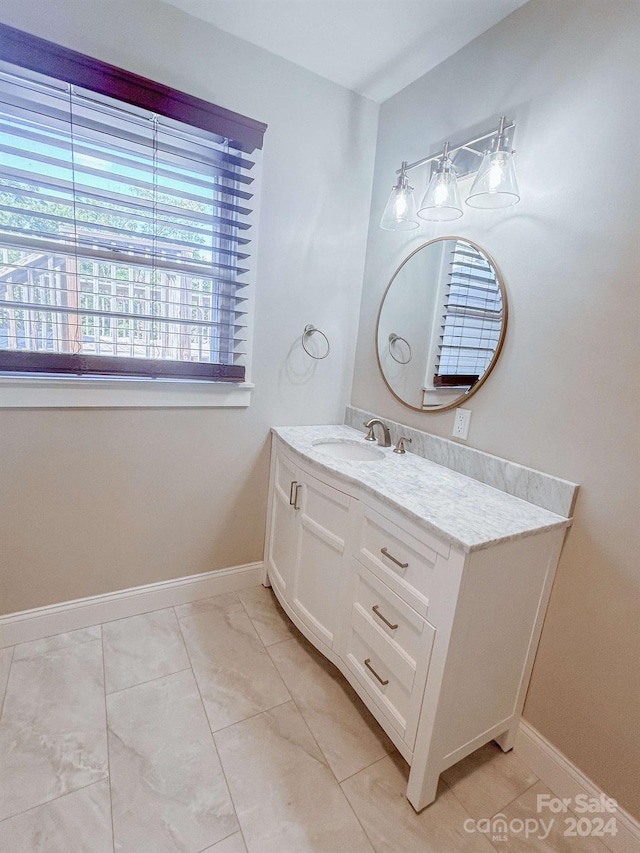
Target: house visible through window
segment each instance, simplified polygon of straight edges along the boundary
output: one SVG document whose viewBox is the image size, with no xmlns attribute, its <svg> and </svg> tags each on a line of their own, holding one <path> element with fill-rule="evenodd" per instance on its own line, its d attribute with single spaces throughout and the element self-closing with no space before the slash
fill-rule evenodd
<svg viewBox="0 0 640 853">
<path fill-rule="evenodd" d="M 177 377 L 238 381 L 245 379 L 252 252 L 256 133 L 260 146 L 264 126 L 160 86 L 162 98 L 148 88 L 157 85 L 104 65 L 101 82 L 111 74 L 117 85 L 84 87 L 68 77 L 43 73 L 36 60 L 28 69 L 3 60 L 0 64 L 0 371 Z M 41 42 L 76 61 L 85 67 L 95 61 Z M 112 97 L 109 92 L 122 89 L 123 78 L 131 100 Z M 239 119 L 237 139 L 226 134 L 234 117 Z M 252 128 L 252 139 L 243 139 L 243 120 Z M 222 115 L 220 134 L 215 131 L 217 114 Z M 193 124 L 180 119 L 186 114 L 198 119 Z M 55 56 L 46 65 L 55 68 Z"/>
</svg>

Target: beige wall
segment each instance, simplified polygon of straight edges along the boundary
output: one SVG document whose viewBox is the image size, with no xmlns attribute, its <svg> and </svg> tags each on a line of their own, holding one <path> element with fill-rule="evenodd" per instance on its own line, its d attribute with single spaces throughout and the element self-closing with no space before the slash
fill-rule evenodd
<svg viewBox="0 0 640 853">
<path fill-rule="evenodd" d="M 640 812 L 640 686 L 639 575 L 637 202 L 638 196 L 637 3 L 605 0 L 534 0 L 382 107 L 371 222 L 352 403 L 448 437 L 454 416 L 410 413 L 391 398 L 377 373 L 372 345 L 378 300 L 399 260 L 420 242 L 447 231 L 430 225 L 411 238 L 381 232 L 376 225 L 400 159 L 414 159 L 504 111 L 516 118 L 523 203 L 507 213 L 467 213 L 454 230 L 483 244 L 502 266 L 510 296 L 511 322 L 504 354 L 493 376 L 472 401 L 471 445 L 582 483 L 575 523 L 563 555 L 526 706 L 526 718 L 631 812 Z M 274 423 L 341 421 L 351 376 L 376 121 L 374 105 L 271 55 L 151 0 L 2 0 L 1 20 L 269 122 L 265 151 L 254 365 L 255 397 L 249 410 L 3 410 L 0 420 L 0 612 L 8 612 L 254 560 L 261 557 L 266 497 L 268 427 Z M 314 322 L 330 334 L 333 354 L 310 373 L 295 344 L 305 323 Z"/>
<path fill-rule="evenodd" d="M 428 238 L 453 232 L 480 242 L 496 259 L 504 274 L 510 301 L 510 325 L 502 358 L 488 382 L 467 405 L 473 412 L 469 444 L 582 484 L 574 525 L 563 553 L 526 704 L 525 717 L 596 782 L 634 814 L 640 817 L 640 680 L 639 415 L 638 167 L 639 118 L 638 83 L 639 6 L 635 0 L 533 0 L 381 107 L 369 238 L 352 404 L 446 437 L 451 435 L 454 412 L 425 415 L 411 412 L 392 399 L 377 372 L 373 348 L 376 311 L 385 284 L 404 255 Z M 505 212 L 468 212 L 456 224 L 425 226 L 418 235 L 391 234 L 377 228 L 393 176 L 402 159 L 410 161 L 436 150 L 447 138 L 457 139 L 504 112 L 516 120 L 519 175 L 523 199 L 517 207 Z"/>
<path fill-rule="evenodd" d="M 0 614 L 261 559 L 267 494 L 268 430 L 272 424 L 342 421 L 351 381 L 362 276 L 378 108 L 372 102 L 154 0 L 2 0 L 0 20 L 267 122 L 263 167 L 253 380 L 256 386 L 250 409 L 56 410 L 1 410 L 0 420 Z M 301 354 L 299 340 L 305 324 L 314 323 L 331 337 L 331 357 L 314 364 Z"/>
</svg>

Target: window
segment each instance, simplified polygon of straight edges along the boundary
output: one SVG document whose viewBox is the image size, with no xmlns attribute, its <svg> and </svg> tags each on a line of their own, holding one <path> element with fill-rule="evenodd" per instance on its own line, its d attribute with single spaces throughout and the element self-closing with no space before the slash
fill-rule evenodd
<svg viewBox="0 0 640 853">
<path fill-rule="evenodd" d="M 433 383 L 435 388 L 458 387 L 472 387 L 482 376 L 493 358 L 501 336 L 503 321 L 503 308 L 501 291 L 494 269 L 484 255 L 467 242 L 456 241 L 450 257 L 450 269 L 446 288 L 441 340 L 436 353 L 435 372 Z"/>
<path fill-rule="evenodd" d="M 245 380 L 253 233 L 251 229 L 256 165 L 265 125 L 0 24 L 0 368 L 1 372 L 184 378 L 239 383 Z"/>
</svg>

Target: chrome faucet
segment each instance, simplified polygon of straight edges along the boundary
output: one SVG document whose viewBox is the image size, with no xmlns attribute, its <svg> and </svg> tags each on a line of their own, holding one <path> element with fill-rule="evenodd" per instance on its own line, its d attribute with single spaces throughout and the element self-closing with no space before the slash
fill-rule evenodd
<svg viewBox="0 0 640 853">
<path fill-rule="evenodd" d="M 376 439 L 374 427 L 378 424 L 382 429 L 382 440 L 378 437 L 378 444 L 383 447 L 387 447 L 391 446 L 391 443 L 389 430 L 382 420 L 378 418 L 373 418 L 363 425 L 370 430 L 365 438 L 368 441 L 375 441 Z"/>
<path fill-rule="evenodd" d="M 406 454 L 405 443 L 412 443 L 412 438 L 403 436 L 399 438 L 397 445 L 394 449 L 393 453 L 400 454 Z"/>
</svg>

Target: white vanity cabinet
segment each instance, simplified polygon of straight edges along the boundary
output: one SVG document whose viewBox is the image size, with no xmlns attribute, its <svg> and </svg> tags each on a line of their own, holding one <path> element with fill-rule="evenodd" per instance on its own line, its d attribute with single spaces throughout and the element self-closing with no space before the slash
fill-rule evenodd
<svg viewBox="0 0 640 853">
<path fill-rule="evenodd" d="M 334 466 L 304 455 L 273 434 L 268 526 L 265 553 L 265 583 L 270 583 L 287 614 L 311 642 L 341 670 L 411 766 L 407 796 L 417 811 L 434 801 L 440 773 L 493 738 L 506 750 L 512 748 L 566 526 L 560 517 L 549 513 L 551 523 L 513 536 L 504 536 L 470 550 L 452 541 L 448 529 L 437 535 L 432 524 L 412 518 L 385 497 L 383 476 L 376 478 L 376 490 L 358 482 L 359 466 Z M 523 511 L 523 501 L 503 496 L 507 510 L 512 500 L 514 517 Z M 389 458 L 386 471 L 401 471 L 402 460 Z"/>
</svg>

